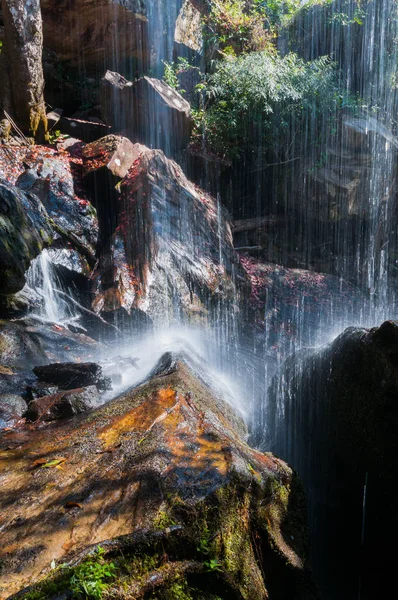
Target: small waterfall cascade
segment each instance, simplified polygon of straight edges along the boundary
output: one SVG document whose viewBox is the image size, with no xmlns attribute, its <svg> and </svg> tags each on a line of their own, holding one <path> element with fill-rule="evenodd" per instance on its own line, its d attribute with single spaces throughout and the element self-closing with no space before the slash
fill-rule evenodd
<svg viewBox="0 0 398 600">
<path fill-rule="evenodd" d="M 67 298 L 62 298 L 58 291 L 62 292 L 62 285 L 56 273 L 54 263 L 51 256 L 51 252 L 60 252 L 44 249 L 38 257 L 33 261 L 27 274 L 27 286 L 36 292 L 39 297 L 38 308 L 34 309 L 34 313 L 42 319 L 46 320 L 53 323 L 61 323 L 73 320 L 75 316 L 72 307 Z"/>
</svg>

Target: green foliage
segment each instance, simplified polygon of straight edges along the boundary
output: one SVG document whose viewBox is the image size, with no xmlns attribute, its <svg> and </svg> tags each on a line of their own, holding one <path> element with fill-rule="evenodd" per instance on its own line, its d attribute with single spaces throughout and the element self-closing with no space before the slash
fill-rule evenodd
<svg viewBox="0 0 398 600">
<path fill-rule="evenodd" d="M 166 529 L 176 524 L 170 513 L 164 510 L 159 510 L 159 511 L 154 521 L 154 527 L 161 530 Z"/>
<path fill-rule="evenodd" d="M 198 546 L 197 547 L 197 551 L 201 553 L 202 554 L 208 555 L 209 554 L 211 549 L 210 546 L 211 536 L 210 531 L 206 523 L 205 523 L 202 530 L 202 534 L 199 540 Z"/>
<path fill-rule="evenodd" d="M 179 56 L 177 62 L 170 63 L 166 61 L 162 61 L 164 66 L 164 73 L 163 78 L 166 83 L 172 88 L 179 92 L 180 94 L 184 94 L 186 92 L 181 87 L 179 82 L 178 75 L 183 72 L 190 69 L 195 69 L 199 71 L 198 67 L 193 67 L 187 59 Z"/>
<path fill-rule="evenodd" d="M 203 563 L 206 567 L 208 571 L 212 572 L 217 571 L 222 571 L 222 565 L 218 560 L 213 558 Z"/>
<path fill-rule="evenodd" d="M 206 87 L 207 100 L 205 113 L 199 115 L 198 124 L 201 133 L 205 135 L 209 147 L 220 155 L 233 158 L 249 147 L 270 147 L 282 142 L 284 136 L 293 137 L 292 122 L 296 132 L 305 119 L 315 119 L 326 112 L 334 115 L 346 102 L 346 94 L 340 91 L 336 66 L 328 57 L 322 57 L 314 61 L 306 62 L 293 53 L 283 57 L 273 52 L 263 51 L 240 56 L 219 62 L 215 73 L 209 76 Z"/>
<path fill-rule="evenodd" d="M 46 140 L 50 145 L 54 145 L 57 142 L 68 138 L 69 136 L 65 134 L 62 134 L 60 130 L 51 131 L 51 129 L 46 135 Z"/>
<path fill-rule="evenodd" d="M 70 590 L 79 597 L 100 600 L 108 587 L 110 582 L 116 578 L 116 567 L 113 562 L 108 563 L 103 559 L 104 549 L 99 546 L 95 554 L 77 567 L 76 568 L 70 580 Z"/>
<path fill-rule="evenodd" d="M 209 15 L 205 18 L 206 32 L 206 37 L 209 43 L 219 46 L 227 55 L 237 55 L 243 52 L 263 49 L 271 45 L 272 33 L 271 25 L 267 15 L 267 3 L 260 0 L 255 0 L 249 4 L 244 0 L 219 0 L 211 4 Z"/>
</svg>

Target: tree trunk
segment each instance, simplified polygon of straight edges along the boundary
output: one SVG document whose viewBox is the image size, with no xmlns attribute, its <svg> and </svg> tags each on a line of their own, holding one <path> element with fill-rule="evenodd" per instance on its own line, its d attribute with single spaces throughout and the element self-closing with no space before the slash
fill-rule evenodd
<svg viewBox="0 0 398 600">
<path fill-rule="evenodd" d="M 2 80 L 1 103 L 2 109 L 8 111 L 22 131 L 35 137 L 43 137 L 47 129 L 46 113 L 43 93 L 44 87 L 44 79 L 42 65 L 42 50 L 43 44 L 42 21 L 40 7 L 40 0 L 2 0 L 2 6 L 5 30 L 2 57 Z"/>
</svg>

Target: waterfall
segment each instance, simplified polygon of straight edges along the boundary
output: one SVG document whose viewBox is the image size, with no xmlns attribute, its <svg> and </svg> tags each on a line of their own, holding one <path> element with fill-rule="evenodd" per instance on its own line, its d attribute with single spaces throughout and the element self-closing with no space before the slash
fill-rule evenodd
<svg viewBox="0 0 398 600">
<path fill-rule="evenodd" d="M 58 295 L 56 291 L 63 291 L 61 283 L 56 273 L 54 259 L 51 254 L 56 254 L 63 251 L 51 250 L 51 251 L 44 249 L 37 258 L 33 260 L 27 275 L 27 286 L 36 292 L 40 297 L 39 307 L 33 312 L 42 319 L 46 320 L 53 323 L 60 323 L 72 320 L 75 316 L 72 305 Z"/>
</svg>

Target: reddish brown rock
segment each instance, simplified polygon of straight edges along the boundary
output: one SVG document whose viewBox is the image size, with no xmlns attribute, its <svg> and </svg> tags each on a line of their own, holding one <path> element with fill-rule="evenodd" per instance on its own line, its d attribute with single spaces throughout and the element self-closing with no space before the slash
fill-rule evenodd
<svg viewBox="0 0 398 600">
<path fill-rule="evenodd" d="M 133 600 L 152 592 L 171 598 L 176 587 L 193 590 L 194 596 L 207 598 L 209 589 L 223 599 L 267 600 L 272 597 L 317 600 L 318 596 L 307 569 L 303 495 L 301 487 L 291 469 L 279 459 L 252 449 L 244 442 L 245 425 L 231 407 L 205 387 L 179 358 L 167 355 L 152 380 L 89 414 L 27 432 L 11 432 L 0 441 L 0 469 L 2 480 L 0 504 L 0 524 L 2 529 L 0 591 L 1 599 L 41 580 L 36 590 L 50 600 L 69 589 L 74 568 L 51 571 L 50 563 L 79 565 L 97 544 L 104 548 L 101 561 L 114 563 L 119 576 L 108 581 L 107 597 Z"/>
<path fill-rule="evenodd" d="M 100 256 L 98 267 L 94 274 L 96 295 L 93 308 L 97 311 L 112 311 L 122 307 L 129 311 L 139 309 L 152 318 L 162 322 L 166 316 L 186 320 L 212 318 L 221 303 L 231 317 L 239 311 L 239 305 L 243 297 L 246 280 L 233 247 L 230 222 L 227 212 L 209 196 L 189 182 L 178 165 L 165 157 L 162 152 L 137 146 L 138 157 L 120 187 L 118 226 L 109 243 Z"/>
<path fill-rule="evenodd" d="M 83 165 L 83 171 L 85 176 L 98 171 L 103 168 L 108 169 L 116 178 L 123 179 L 127 174 L 134 162 L 143 150 L 138 144 L 134 145 L 129 139 L 114 135 L 109 135 L 84 146 L 82 151 Z"/>
<path fill-rule="evenodd" d="M 74 416 L 86 412 L 94 407 L 98 404 L 99 394 L 95 385 L 87 387 L 64 391 L 51 395 L 41 397 L 31 401 L 28 406 L 25 416 L 28 420 L 35 422 L 53 421 Z"/>
</svg>

